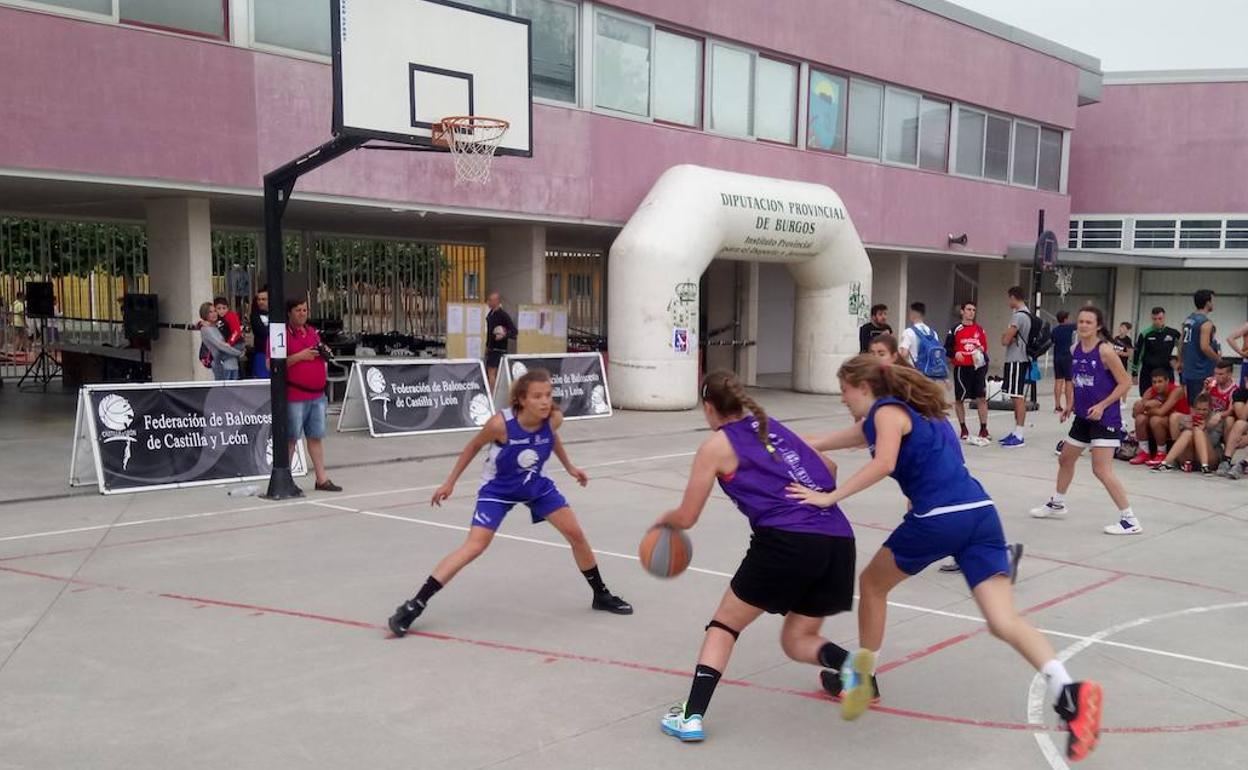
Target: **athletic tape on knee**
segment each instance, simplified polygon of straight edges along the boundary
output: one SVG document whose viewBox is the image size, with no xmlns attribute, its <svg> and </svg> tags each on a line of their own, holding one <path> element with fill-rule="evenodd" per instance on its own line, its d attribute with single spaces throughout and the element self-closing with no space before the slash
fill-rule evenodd
<svg viewBox="0 0 1248 770">
<path fill-rule="evenodd" d="M 712 628 L 717 628 L 725 631 L 731 635 L 736 641 L 739 637 L 739 631 L 735 630 L 728 626 L 718 621 L 713 619 L 707 625 L 704 629 L 709 631 Z"/>
</svg>

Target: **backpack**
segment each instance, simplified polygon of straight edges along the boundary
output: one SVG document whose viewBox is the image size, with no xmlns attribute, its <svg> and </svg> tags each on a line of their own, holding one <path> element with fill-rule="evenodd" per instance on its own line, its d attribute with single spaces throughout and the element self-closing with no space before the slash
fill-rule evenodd
<svg viewBox="0 0 1248 770">
<path fill-rule="evenodd" d="M 909 327 L 915 334 L 918 344 L 918 350 L 912 352 L 915 368 L 928 377 L 934 379 L 945 379 L 948 375 L 946 356 L 946 351 L 937 334 L 929 328 L 928 334 L 924 334 L 916 325 Z"/>
<path fill-rule="evenodd" d="M 1029 332 L 1026 342 L 1026 352 L 1029 358 L 1033 360 L 1040 358 L 1049 351 L 1053 344 L 1051 325 L 1036 314 L 1026 311 L 1031 320 Z"/>
</svg>

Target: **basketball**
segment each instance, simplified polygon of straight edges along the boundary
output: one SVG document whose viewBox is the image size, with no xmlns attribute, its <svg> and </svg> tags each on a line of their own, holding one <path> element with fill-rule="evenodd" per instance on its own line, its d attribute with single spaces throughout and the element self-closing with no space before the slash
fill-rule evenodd
<svg viewBox="0 0 1248 770">
<path fill-rule="evenodd" d="M 690 564 L 692 553 L 692 543 L 684 532 L 668 526 L 656 526 L 648 530 L 643 537 L 639 549 L 639 555 L 642 566 L 651 574 L 660 578 L 670 578 L 681 574 Z"/>
</svg>

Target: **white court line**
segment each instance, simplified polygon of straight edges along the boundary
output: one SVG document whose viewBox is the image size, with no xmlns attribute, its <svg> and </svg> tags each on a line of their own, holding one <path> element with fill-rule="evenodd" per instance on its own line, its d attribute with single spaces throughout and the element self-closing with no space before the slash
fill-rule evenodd
<svg viewBox="0 0 1248 770">
<path fill-rule="evenodd" d="M 1231 603 L 1190 608 L 1132 620 L 1121 623 L 1081 639 L 1057 654 L 1058 660 L 1064 662 L 1093 644 L 1109 644 L 1105 639 L 1122 631 L 1160 620 L 1227 609 L 1248 607 L 1248 602 Z M 1033 725 L 1044 726 L 1044 703 L 1048 693 L 1044 675 L 1037 672 L 1030 683 L 1027 700 L 1028 722 Z M 1054 770 L 1070 770 L 1063 753 L 1059 750 L 1047 733 L 1038 732 L 1033 735 L 1043 755 Z M 1175 657 L 1201 662 L 1212 661 L 1171 654 Z M 1231 664 L 1220 664 L 1235 668 L 1245 668 Z"/>
<path fill-rule="evenodd" d="M 248 512 L 302 505 L 321 504 L 316 500 L 300 498 L 286 501 L 276 501 L 254 506 L 122 522 L 115 524 L 97 525 L 0 537 L 0 543 L 114 529 Z M 696 452 L 682 452 L 623 459 L 579 466 L 585 469 L 692 456 Z M 344 500 L 430 490 L 438 488 L 438 484 L 425 485 L 334 496 L 335 500 Z M 566 472 L 556 467 L 555 472 Z"/>
<path fill-rule="evenodd" d="M 1097 644 L 1235 670 L 1248 672 L 1248 666 L 1142 646 L 1110 641 L 1104 638 L 1113 634 L 1100 633 L 1090 636 L 1039 628 L 1039 632 L 1052 636 L 1074 640 L 1083 645 Z M 318 501 L 311 504 L 345 512 L 355 513 L 366 516 L 412 523 L 465 532 L 469 531 L 470 527 L 393 514 L 357 509 Z M 969 621 L 979 624 L 986 622 L 981 617 L 890 601 L 888 606 L 934 615 Z M 570 549 L 569 544 L 501 533 L 496 533 L 495 537 L 504 539 L 557 548 Z M 688 571 L 731 579 L 732 574 L 724 572 L 690 566 Z M 593 549 L 594 554 L 638 561 L 639 557 L 635 555 Z M 1115 628 L 1114 633 L 1142 623 L 1135 622 Z M 1194 612 L 1198 610 L 1185 610 L 1178 614 Z"/>
</svg>

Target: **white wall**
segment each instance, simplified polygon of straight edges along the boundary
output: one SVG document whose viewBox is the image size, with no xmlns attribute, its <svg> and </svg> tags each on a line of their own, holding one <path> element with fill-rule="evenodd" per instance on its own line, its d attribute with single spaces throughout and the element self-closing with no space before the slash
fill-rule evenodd
<svg viewBox="0 0 1248 770">
<path fill-rule="evenodd" d="M 794 325 L 795 286 L 789 271 L 785 265 L 767 263 L 759 265 L 759 319 L 757 341 L 758 374 L 790 373 L 793 365 L 792 344 Z"/>
</svg>

